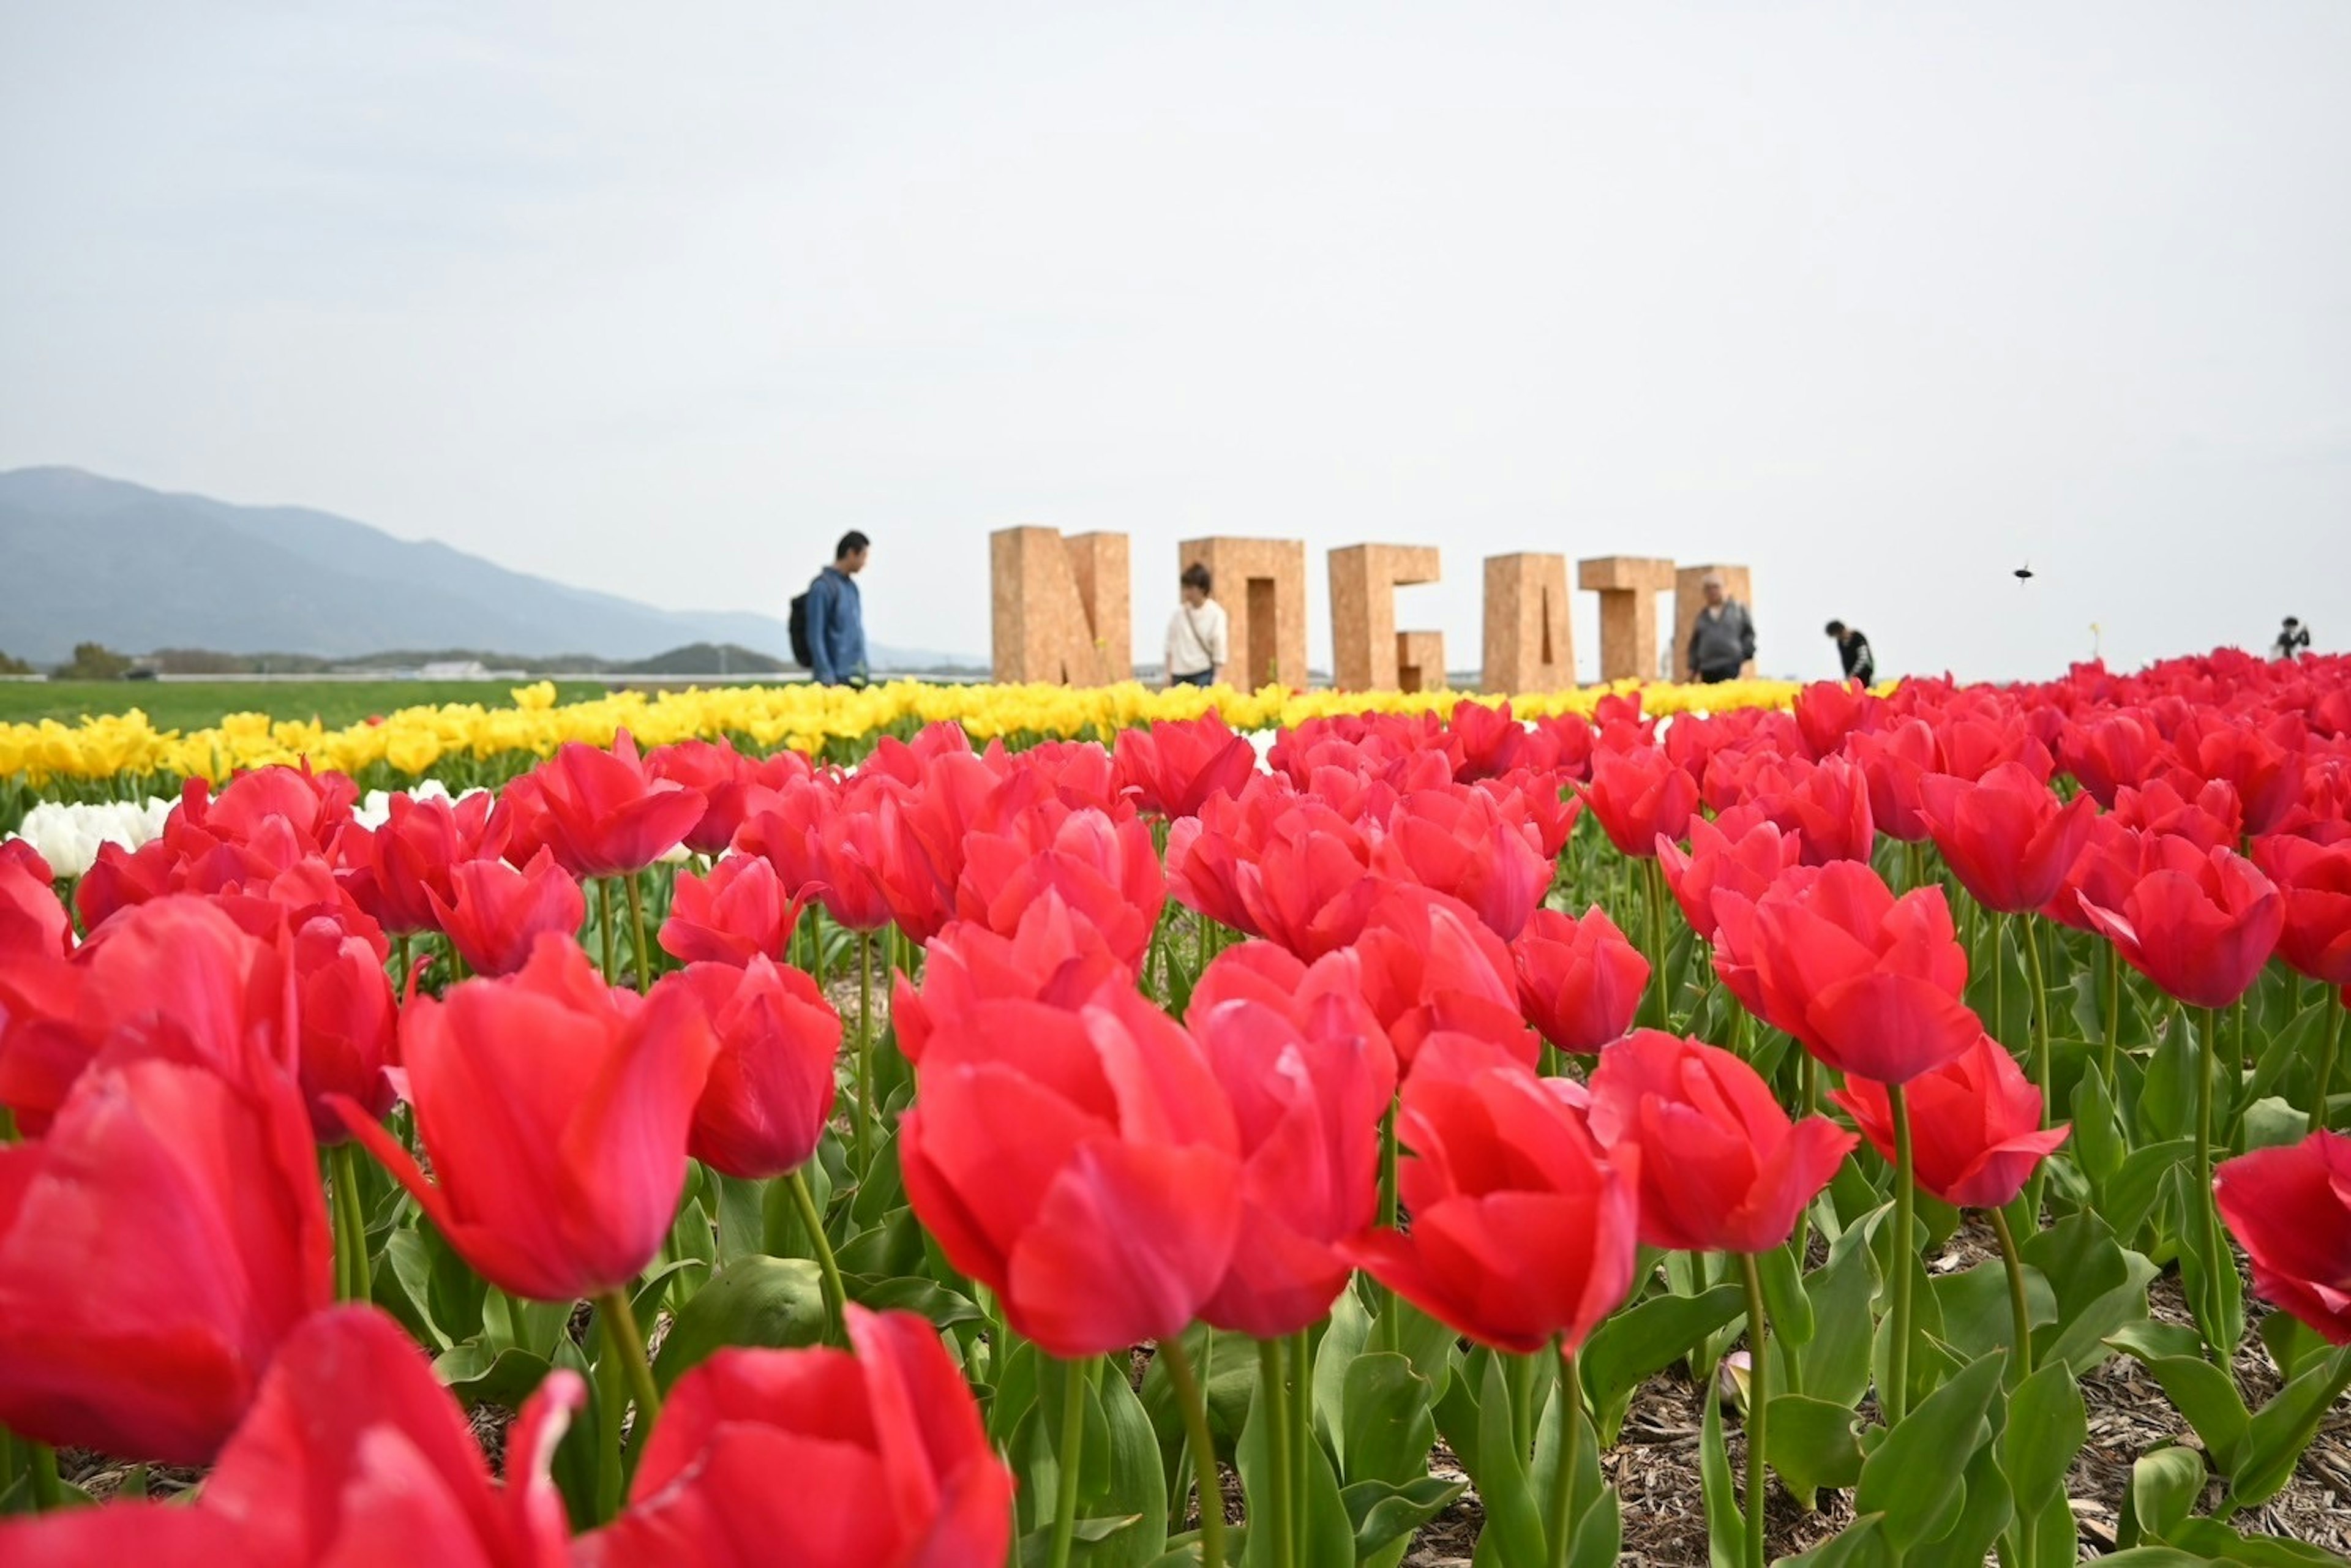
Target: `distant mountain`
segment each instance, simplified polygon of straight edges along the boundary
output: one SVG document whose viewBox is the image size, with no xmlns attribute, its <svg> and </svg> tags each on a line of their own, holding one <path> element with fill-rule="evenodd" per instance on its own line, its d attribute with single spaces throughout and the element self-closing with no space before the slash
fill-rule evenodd
<svg viewBox="0 0 2351 1568">
<path fill-rule="evenodd" d="M 239 507 L 195 496 L 169 494 L 61 466 L 0 472 L 0 651 L 42 664 L 64 660 L 84 640 L 135 654 L 163 647 L 299 653 L 347 658 L 395 648 L 494 648 L 530 656 L 583 651 L 611 661 L 643 660 L 694 643 L 729 644 L 788 662 L 789 640 L 782 619 L 744 612 L 670 612 L 503 568 L 435 541 L 403 541 L 357 521 L 306 508 Z M 986 663 L 978 658 L 872 645 L 868 652 L 876 669 L 920 669 Z"/>
</svg>

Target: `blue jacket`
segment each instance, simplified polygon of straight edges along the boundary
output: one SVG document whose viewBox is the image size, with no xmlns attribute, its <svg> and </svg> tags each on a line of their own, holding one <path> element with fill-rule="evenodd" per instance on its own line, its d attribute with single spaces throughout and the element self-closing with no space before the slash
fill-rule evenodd
<svg viewBox="0 0 2351 1568">
<path fill-rule="evenodd" d="M 866 650 L 862 627 L 861 593 L 852 576 L 828 565 L 810 584 L 806 616 L 814 681 L 823 685 L 841 685 L 853 675 L 862 677 L 866 673 Z"/>
</svg>

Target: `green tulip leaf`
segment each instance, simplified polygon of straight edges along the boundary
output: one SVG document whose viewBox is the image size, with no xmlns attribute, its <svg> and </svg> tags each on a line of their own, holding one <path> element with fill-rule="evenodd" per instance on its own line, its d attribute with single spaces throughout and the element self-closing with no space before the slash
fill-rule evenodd
<svg viewBox="0 0 2351 1568">
<path fill-rule="evenodd" d="M 1723 1283 L 1697 1295 L 1659 1294 L 1608 1319 L 1591 1337 L 1578 1359 L 1583 1384 L 1598 1416 L 1602 1443 L 1614 1444 L 1635 1388 L 1645 1379 L 1691 1353 L 1713 1333 L 1742 1316 L 1745 1304 L 1743 1287 Z"/>
<path fill-rule="evenodd" d="M 1704 1403 L 1699 1449 L 1701 1489 L 1708 1541 L 1709 1568 L 1738 1568 L 1745 1562 L 1745 1522 L 1734 1486 L 1722 1423 L 1719 1381 L 1708 1378 Z"/>
<path fill-rule="evenodd" d="M 1354 1530 L 1354 1561 L 1369 1561 L 1393 1543 L 1403 1541 L 1452 1504 L 1467 1489 L 1468 1483 L 1425 1475 L 1405 1484 L 1381 1480 L 1353 1481 L 1342 1490 L 1341 1500 Z"/>
<path fill-rule="evenodd" d="M 2133 1324 L 2107 1338 L 2107 1343 L 2138 1360 L 2156 1379 L 2176 1409 L 2189 1422 L 2215 1467 L 2225 1473 L 2236 1469 L 2250 1436 L 2251 1415 L 2231 1376 L 2195 1354 L 2193 1346 L 2179 1346 L 2180 1332 L 2166 1333 L 2158 1324 Z"/>
<path fill-rule="evenodd" d="M 683 1374 L 720 1348 L 731 1345 L 781 1348 L 820 1344 L 825 1336 L 828 1321 L 818 1265 L 804 1260 L 754 1255 L 740 1259 L 719 1272 L 677 1312 L 653 1366 L 656 1383 L 664 1395 Z"/>
<path fill-rule="evenodd" d="M 1787 1344 L 1800 1349 L 1811 1343 L 1816 1331 L 1813 1308 L 1792 1246 L 1782 1246 L 1757 1255 L 1756 1260 L 1771 1334 Z"/>
<path fill-rule="evenodd" d="M 1857 1437 L 1855 1415 L 1849 1406 L 1803 1395 L 1786 1394 L 1773 1396 L 1769 1403 L 1765 1457 L 1791 1491 L 1808 1501 L 1819 1490 L 1850 1488 L 1859 1481 L 1864 1459 Z"/>
<path fill-rule="evenodd" d="M 1374 1480 L 1401 1484 L 1425 1476 L 1437 1429 L 1431 1412 L 1431 1388 L 1405 1356 L 1391 1352 L 1362 1354 L 1348 1367 L 1345 1379 L 1345 1411 L 1341 1467 L 1348 1481 Z"/>
<path fill-rule="evenodd" d="M 2252 1416 L 2240 1461 L 2229 1476 L 2231 1506 L 2241 1508 L 2257 1506 L 2273 1497 L 2291 1477 L 2294 1464 L 2312 1441 L 2327 1409 L 2351 1382 L 2351 1347 L 2340 1348 L 2323 1359 L 2310 1363 L 2268 1403 Z"/>
<path fill-rule="evenodd" d="M 1997 1350 L 1964 1366 L 1895 1426 L 1865 1462 L 1855 1501 L 1857 1513 L 1881 1513 L 1887 1544 L 1900 1554 L 1949 1531 L 1963 1502 L 1967 1463 L 1993 1434 L 1987 1416 L 1998 1393 L 2007 1354 Z"/>
<path fill-rule="evenodd" d="M 2143 1540 L 2160 1543 L 2189 1514 L 2207 1480 L 2205 1457 L 2193 1449 L 2168 1446 L 2141 1457 L 2133 1467 L 2126 1490 L 2117 1533 L 2118 1544 L 2126 1547 L 2139 1545 Z"/>
</svg>

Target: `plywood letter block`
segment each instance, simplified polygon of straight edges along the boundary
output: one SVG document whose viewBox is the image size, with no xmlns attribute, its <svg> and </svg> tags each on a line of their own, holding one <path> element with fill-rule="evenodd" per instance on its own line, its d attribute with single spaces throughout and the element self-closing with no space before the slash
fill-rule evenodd
<svg viewBox="0 0 2351 1568">
<path fill-rule="evenodd" d="M 998 682 L 1040 682 L 1078 685 L 1103 685 L 1132 677 L 1131 575 L 1127 538 L 1122 534 L 1096 533 L 1065 538 L 1054 528 L 1024 527 L 997 531 L 990 536 L 993 675 Z"/>
<path fill-rule="evenodd" d="M 1439 580 L 1439 552 L 1437 548 L 1365 544 L 1333 549 L 1328 556 L 1333 629 L 1333 684 L 1342 690 L 1395 690 L 1399 681 L 1394 588 L 1434 582 Z"/>
<path fill-rule="evenodd" d="M 1565 556 L 1554 554 L 1526 553 L 1489 557 L 1485 561 L 1483 660 L 1479 685 L 1486 692 L 1502 694 L 1560 691 L 1575 686 L 1575 668 Z"/>
<path fill-rule="evenodd" d="M 1442 632 L 1433 631 L 1408 632 L 1395 633 L 1395 653 L 1398 668 L 1397 690 L 1405 692 L 1433 692 L 1447 689 Z"/>
<path fill-rule="evenodd" d="M 1749 606 L 1751 614 L 1751 570 L 1746 566 L 1716 564 L 1680 567 L 1676 574 L 1674 667 L 1677 679 L 1687 674 L 1687 644 L 1700 610 L 1704 607 L 1703 579 L 1709 573 L 1719 574 L 1723 580 L 1726 598 Z M 1756 661 L 1749 660 L 1740 671 L 1744 678 L 1756 674 Z"/>
<path fill-rule="evenodd" d="M 1178 570 L 1196 563 L 1206 567 L 1212 576 L 1212 596 L 1227 610 L 1231 663 L 1226 672 L 1226 684 L 1245 692 L 1270 683 L 1302 691 L 1308 685 L 1306 619 L 1306 558 L 1304 541 L 1220 537 L 1185 541 L 1179 545 Z"/>
<path fill-rule="evenodd" d="M 1675 564 L 1669 559 L 1610 556 L 1579 562 L 1579 582 L 1582 589 L 1599 592 L 1601 599 L 1600 653 L 1602 680 L 1656 679 L 1658 669 L 1656 594 L 1676 587 Z"/>
</svg>

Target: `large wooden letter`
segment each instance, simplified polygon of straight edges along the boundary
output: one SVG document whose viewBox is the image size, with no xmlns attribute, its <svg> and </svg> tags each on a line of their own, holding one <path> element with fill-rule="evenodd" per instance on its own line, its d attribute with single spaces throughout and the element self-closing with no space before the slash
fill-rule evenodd
<svg viewBox="0 0 2351 1568">
<path fill-rule="evenodd" d="M 1443 633 L 1437 631 L 1407 631 L 1395 633 L 1395 647 L 1399 671 L 1395 689 L 1405 692 L 1428 692 L 1447 690 L 1448 683 L 1445 664 Z"/>
<path fill-rule="evenodd" d="M 1489 557 L 1485 562 L 1483 661 L 1479 685 L 1485 692 L 1499 694 L 1548 692 L 1570 689 L 1576 684 L 1565 556 L 1536 553 Z"/>
<path fill-rule="evenodd" d="M 1658 678 L 1656 594 L 1676 587 L 1675 565 L 1671 560 L 1648 558 L 1610 557 L 1579 562 L 1580 587 L 1601 595 L 1600 657 L 1603 681 Z"/>
<path fill-rule="evenodd" d="M 1040 682 L 1082 685 L 1110 685 L 1132 677 L 1131 578 L 1127 536 L 1094 532 L 1065 538 L 1055 529 L 1026 526 L 991 534 L 993 675 L 998 682 Z"/>
<path fill-rule="evenodd" d="M 1401 688 L 1393 590 L 1396 587 L 1436 582 L 1439 577 L 1439 553 L 1437 548 L 1364 544 L 1335 549 L 1329 556 L 1333 643 L 1333 682 L 1342 690 L 1394 690 Z M 1413 689 L 1436 689 L 1443 685 L 1441 656 L 1436 679 Z"/>
<path fill-rule="evenodd" d="M 1302 541 L 1215 537 L 1180 543 L 1178 570 L 1194 564 L 1205 565 L 1212 576 L 1212 594 L 1228 612 L 1230 663 L 1225 673 L 1226 685 L 1246 692 L 1271 683 L 1300 691 L 1308 685 L 1305 590 L 1305 547 Z"/>
<path fill-rule="evenodd" d="M 1679 567 L 1676 580 L 1674 668 L 1677 679 L 1687 674 L 1687 644 L 1699 612 L 1704 605 L 1703 580 L 1708 573 L 1719 574 L 1723 580 L 1727 599 L 1747 605 L 1752 613 L 1750 570 L 1744 566 L 1714 564 Z M 1757 662 L 1749 660 L 1742 665 L 1740 675 L 1750 678 L 1756 674 Z"/>
</svg>

